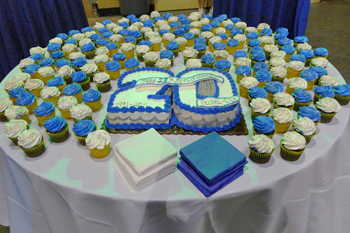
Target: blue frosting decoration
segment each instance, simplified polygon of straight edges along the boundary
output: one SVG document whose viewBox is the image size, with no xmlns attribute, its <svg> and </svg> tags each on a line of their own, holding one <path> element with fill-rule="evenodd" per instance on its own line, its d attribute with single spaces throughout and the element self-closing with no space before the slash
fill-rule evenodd
<svg viewBox="0 0 350 233">
<path fill-rule="evenodd" d="M 69 30 L 68 35 L 71 36 L 76 35 L 74 34 L 78 34 L 81 32 L 78 30 Z"/>
<path fill-rule="evenodd" d="M 192 27 L 188 24 L 183 24 L 179 27 L 182 29 L 186 32 L 190 30 L 191 28 Z"/>
<path fill-rule="evenodd" d="M 114 33 L 110 31 L 106 32 L 105 31 L 102 35 L 103 38 L 108 38 L 112 36 L 113 34 L 114 36 Z"/>
<path fill-rule="evenodd" d="M 292 94 L 292 95 L 295 99 L 297 101 L 302 103 L 306 103 L 312 101 L 312 97 L 310 93 L 307 91 L 303 89 L 296 89 Z"/>
<path fill-rule="evenodd" d="M 234 59 L 235 57 L 236 59 L 241 57 L 246 58 L 248 57 L 248 53 L 245 51 L 241 50 L 237 50 L 233 55 Z"/>
<path fill-rule="evenodd" d="M 142 37 L 142 33 L 139 31 L 131 31 L 129 35 L 132 36 L 134 36 L 136 38 Z"/>
<path fill-rule="evenodd" d="M 115 53 L 113 56 L 113 60 L 118 61 L 126 59 L 126 54 L 122 53 Z"/>
<path fill-rule="evenodd" d="M 214 65 L 215 68 L 220 69 L 229 69 L 231 66 L 231 62 L 227 60 L 223 59 L 216 61 Z"/>
<path fill-rule="evenodd" d="M 67 124 L 66 120 L 62 117 L 58 116 L 55 116 L 49 119 L 44 122 L 43 126 L 48 132 L 55 133 L 60 131 L 64 129 L 67 125 Z"/>
<path fill-rule="evenodd" d="M 261 46 L 261 42 L 257 39 L 253 39 L 248 42 L 248 46 L 253 47 L 260 47 Z"/>
<path fill-rule="evenodd" d="M 212 19 L 212 15 L 210 14 L 204 14 L 206 15 L 202 16 L 202 18 L 206 18 L 210 20 Z"/>
<path fill-rule="evenodd" d="M 25 73 L 32 74 L 36 73 L 39 68 L 40 70 L 40 66 L 36 64 L 32 64 L 32 65 L 27 66 L 24 70 Z"/>
<path fill-rule="evenodd" d="M 107 70 L 112 71 L 116 71 L 120 70 L 121 67 L 118 61 L 116 60 L 114 61 L 107 62 L 105 66 Z M 125 63 L 124 64 L 125 66 Z"/>
<path fill-rule="evenodd" d="M 254 99 L 255 98 L 265 98 L 267 97 L 267 93 L 265 89 L 261 87 L 253 87 L 248 90 L 248 92 L 249 96 Z"/>
<path fill-rule="evenodd" d="M 180 22 L 182 24 L 190 24 L 191 22 L 191 20 L 186 18 L 187 19 L 181 19 Z"/>
<path fill-rule="evenodd" d="M 233 23 L 241 22 L 241 19 L 237 17 L 234 17 L 230 19 Z"/>
<path fill-rule="evenodd" d="M 32 59 L 35 61 L 41 60 L 45 58 L 44 57 L 43 54 L 37 53 L 33 54 L 28 57 Z"/>
<path fill-rule="evenodd" d="M 172 51 L 168 50 L 162 50 L 160 53 L 160 58 L 162 59 L 167 58 L 165 59 L 170 59 L 174 57 L 174 53 Z"/>
<path fill-rule="evenodd" d="M 263 69 L 256 71 L 256 72 L 254 77 L 260 82 L 270 82 L 272 79 L 272 75 L 270 71 L 264 70 Z"/>
<path fill-rule="evenodd" d="M 202 62 L 206 64 L 209 64 L 214 63 L 216 59 L 215 58 L 212 54 L 205 54 L 207 55 L 203 55 L 201 59 L 201 63 Z"/>
<path fill-rule="evenodd" d="M 102 38 L 100 34 L 96 33 L 92 35 L 91 34 L 90 39 L 93 41 L 97 41 L 97 40 Z"/>
<path fill-rule="evenodd" d="M 98 32 L 104 34 L 102 33 L 107 32 L 110 30 L 108 28 L 104 27 L 102 28 L 100 28 L 99 27 Z"/>
<path fill-rule="evenodd" d="M 235 74 L 239 75 L 243 75 L 250 76 L 252 74 L 252 70 L 250 66 L 244 65 L 243 66 L 239 66 L 235 71 Z"/>
<path fill-rule="evenodd" d="M 311 58 L 314 57 L 314 52 L 311 50 L 302 50 L 298 53 L 304 55 L 306 59 L 307 58 Z"/>
<path fill-rule="evenodd" d="M 144 26 L 146 24 L 154 24 L 154 20 L 150 19 L 148 19 L 143 22 Z"/>
<path fill-rule="evenodd" d="M 149 47 L 153 46 L 151 45 L 153 44 L 149 41 L 147 40 L 143 40 L 139 42 L 138 45 L 145 45 Z"/>
<path fill-rule="evenodd" d="M 98 45 L 102 45 L 102 46 L 110 42 L 108 39 L 104 38 L 99 38 L 101 39 L 97 39 L 96 42 Z"/>
<path fill-rule="evenodd" d="M 277 81 L 269 81 L 271 82 L 266 82 L 264 86 L 264 89 L 268 92 L 270 92 L 274 94 L 278 93 L 283 91 L 283 86 L 284 88 L 283 84 Z"/>
<path fill-rule="evenodd" d="M 125 30 L 128 26 L 129 28 L 129 23 L 124 21 L 120 23 L 119 22 L 119 26 L 123 27 Z"/>
<path fill-rule="evenodd" d="M 178 22 L 172 22 L 168 25 L 172 28 L 176 28 L 180 27 L 180 23 Z"/>
<path fill-rule="evenodd" d="M 124 62 L 124 66 L 129 69 L 134 67 L 138 67 L 140 65 L 140 61 L 138 59 L 134 58 L 130 58 L 128 59 Z"/>
<path fill-rule="evenodd" d="M 91 43 L 84 44 L 81 49 L 82 52 L 86 52 L 91 51 L 95 49 L 95 47 L 94 43 L 90 42 Z"/>
<path fill-rule="evenodd" d="M 227 46 L 232 47 L 237 47 L 239 45 L 239 41 L 235 39 L 230 39 L 229 41 L 228 39 Z"/>
<path fill-rule="evenodd" d="M 290 45 L 285 45 L 280 49 L 285 52 L 287 53 L 285 54 L 293 54 L 296 50 L 294 46 Z"/>
<path fill-rule="evenodd" d="M 328 50 L 325 48 L 320 47 L 315 49 L 314 50 L 314 54 L 317 56 L 327 56 L 328 54 Z"/>
<path fill-rule="evenodd" d="M 165 13 L 163 16 L 163 18 L 167 20 L 172 16 L 174 15 L 171 13 Z"/>
<path fill-rule="evenodd" d="M 293 45 L 293 41 L 287 38 L 283 38 L 278 40 L 278 45 L 282 46 L 287 45 Z"/>
<path fill-rule="evenodd" d="M 303 70 L 300 74 L 300 77 L 306 80 L 307 81 L 313 81 L 317 79 L 318 78 L 318 74 L 314 71 L 311 69 L 307 69 Z"/>
<path fill-rule="evenodd" d="M 275 34 L 274 37 L 274 39 L 278 41 L 279 40 L 285 38 L 287 38 L 287 36 L 282 34 Z"/>
<path fill-rule="evenodd" d="M 138 18 L 134 18 L 136 19 L 132 19 L 131 22 L 132 24 L 138 22 L 143 22 Z M 159 18 L 164 19 L 162 17 Z M 157 18 L 157 17 L 156 16 L 156 18 Z"/>
<path fill-rule="evenodd" d="M 238 34 L 243 34 L 243 30 L 239 28 L 235 28 L 231 30 L 230 33 L 233 37 L 234 36 Z"/>
<path fill-rule="evenodd" d="M 63 78 L 59 76 L 57 76 L 51 79 L 47 82 L 47 86 L 51 87 L 56 86 L 56 87 L 64 84 L 64 82 L 65 82 Z"/>
<path fill-rule="evenodd" d="M 161 20 L 165 19 L 161 16 L 158 16 L 154 18 L 154 21 L 157 22 L 159 20 Z M 141 21 L 142 20 L 138 21 L 141 22 Z M 133 21 L 133 23 L 134 23 L 134 22 Z"/>
<path fill-rule="evenodd" d="M 18 96 L 27 92 L 24 88 L 20 87 L 16 87 L 16 88 L 10 90 L 9 93 L 12 98 L 17 98 Z"/>
<path fill-rule="evenodd" d="M 294 38 L 294 42 L 297 43 L 303 43 L 308 42 L 308 38 L 305 36 L 298 36 Z"/>
<path fill-rule="evenodd" d="M 259 47 L 254 47 L 250 49 L 249 52 L 251 54 L 259 53 L 263 53 L 263 51 L 264 53 L 263 48 Z"/>
<path fill-rule="evenodd" d="M 235 25 L 233 24 L 229 24 L 225 26 L 225 30 L 228 31 L 230 31 L 234 29 L 235 27 Z"/>
<path fill-rule="evenodd" d="M 179 20 L 187 18 L 185 14 L 181 14 L 177 15 L 177 16 Z"/>
<path fill-rule="evenodd" d="M 132 20 L 136 18 L 137 17 L 133 14 L 131 14 L 126 17 L 126 18 L 131 21 Z"/>
<path fill-rule="evenodd" d="M 220 42 L 215 42 L 213 45 L 214 49 L 219 50 L 226 50 L 226 45 L 224 43 Z"/>
<path fill-rule="evenodd" d="M 65 43 L 66 44 L 72 44 L 76 45 L 78 43 L 76 39 L 71 38 L 71 39 L 66 40 Z M 100 35 L 96 33 L 97 34 L 96 35 L 100 36 Z M 95 35 L 94 33 L 90 38 L 94 35 Z"/>
<path fill-rule="evenodd" d="M 96 130 L 96 126 L 94 122 L 90 120 L 80 120 L 80 121 L 74 124 L 73 125 L 72 131 L 78 136 L 83 137 L 87 136 L 90 132 L 94 132 Z"/>
<path fill-rule="evenodd" d="M 55 36 L 57 37 L 63 40 L 63 41 L 68 39 L 70 37 L 65 33 L 59 33 Z"/>
<path fill-rule="evenodd" d="M 261 52 L 259 53 L 252 53 L 251 58 L 254 62 L 255 61 L 262 62 L 266 60 L 266 57 L 265 53 Z M 251 49 L 256 48 L 260 48 L 258 47 L 254 47 Z"/>
<path fill-rule="evenodd" d="M 298 113 L 298 117 L 307 117 L 314 121 L 315 122 L 320 121 L 321 117 L 321 115 L 320 111 L 312 107 L 308 106 L 302 106 L 304 107 L 300 107 Z"/>
<path fill-rule="evenodd" d="M 47 58 L 43 59 L 43 60 L 39 62 L 39 65 L 42 67 L 46 67 L 51 66 L 55 64 L 55 62 L 53 58 Z"/>
<path fill-rule="evenodd" d="M 209 24 L 214 28 L 216 28 L 220 26 L 220 22 L 217 21 L 213 21 Z"/>
<path fill-rule="evenodd" d="M 63 58 L 65 56 L 64 52 L 59 50 L 60 51 L 56 51 L 50 54 L 51 58 L 58 59 Z"/>
<path fill-rule="evenodd" d="M 124 38 L 124 42 L 129 43 L 131 43 L 136 42 L 136 38 L 133 36 L 127 36 Z"/>
<path fill-rule="evenodd" d="M 188 33 L 185 33 L 183 37 L 187 40 L 193 39 L 195 37 L 194 33 L 190 32 L 186 32 Z"/>
<path fill-rule="evenodd" d="M 264 134 L 272 133 L 275 129 L 275 124 L 272 118 L 265 116 L 259 116 L 255 118 L 254 118 L 253 122 L 252 120 L 254 130 L 259 133 Z"/>
<path fill-rule="evenodd" d="M 306 61 L 306 59 L 304 55 L 302 54 L 295 54 L 290 57 L 290 62 L 295 61 L 299 61 L 305 63 Z"/>
<path fill-rule="evenodd" d="M 268 70 L 269 68 L 267 64 L 263 62 L 258 62 L 253 66 L 253 70 L 257 71 L 262 70 Z"/>
<path fill-rule="evenodd" d="M 71 66 L 71 61 L 67 59 L 60 59 L 55 62 L 55 66 L 60 67 L 65 66 L 66 65 Z"/>
<path fill-rule="evenodd" d="M 36 97 L 33 93 L 27 92 L 25 92 L 21 94 L 17 97 L 16 104 L 21 106 L 26 105 L 31 105 L 35 102 L 36 98 Z"/>
<path fill-rule="evenodd" d="M 256 32 L 250 32 L 246 34 L 246 37 L 249 39 L 257 39 L 259 36 L 260 35 Z"/>
<path fill-rule="evenodd" d="M 76 82 L 83 82 L 87 80 L 87 76 L 85 72 L 81 71 L 76 72 L 72 73 L 72 75 L 71 76 L 73 81 Z"/>
<path fill-rule="evenodd" d="M 335 92 L 333 88 L 331 86 L 327 85 L 323 86 L 315 87 L 314 89 L 314 93 L 322 97 L 328 97 L 333 98 L 335 96 Z"/>
<path fill-rule="evenodd" d="M 174 36 L 175 35 L 180 36 L 184 35 L 185 31 L 184 29 L 180 28 L 179 28 L 173 31 Z"/>
<path fill-rule="evenodd" d="M 86 58 L 82 57 L 80 57 L 76 58 L 76 59 L 72 61 L 72 66 L 77 67 L 81 67 L 85 65 L 86 63 L 87 65 L 87 61 Z"/>
<path fill-rule="evenodd" d="M 179 49 L 179 43 L 176 41 L 172 41 L 168 43 L 166 47 L 167 50 L 175 50 Z"/>
<path fill-rule="evenodd" d="M 147 27 L 154 28 L 154 24 L 150 22 L 145 22 L 143 23 L 144 27 Z"/>
<path fill-rule="evenodd" d="M 101 98 L 101 94 L 98 90 L 90 89 L 82 95 L 82 98 L 83 102 L 94 102 L 100 99 Z"/>
<path fill-rule="evenodd" d="M 286 28 L 280 27 L 282 28 L 278 28 L 276 31 L 276 34 L 280 34 L 286 36 L 288 36 L 289 32 L 287 28 Z"/>
<path fill-rule="evenodd" d="M 207 45 L 206 45 L 203 43 L 195 43 L 193 47 L 194 49 L 198 51 L 202 51 L 207 49 Z"/>
<path fill-rule="evenodd" d="M 94 30 L 93 27 L 89 26 L 85 27 L 80 30 L 82 33 L 90 32 Z"/>
<path fill-rule="evenodd" d="M 49 43 L 49 45 L 47 47 L 48 51 L 56 51 L 60 49 L 61 49 L 61 45 L 58 43 Z"/>
<path fill-rule="evenodd" d="M 107 49 L 111 50 L 119 48 L 118 47 L 117 43 L 111 42 L 110 42 L 105 45 L 107 48 Z"/>
<path fill-rule="evenodd" d="M 202 44 L 200 43 L 205 44 L 207 43 L 207 42 L 205 38 L 201 36 L 198 37 L 194 39 L 194 44 Z"/>
<path fill-rule="evenodd" d="M 81 91 L 82 93 L 82 88 L 79 84 L 75 83 L 74 83 L 67 85 L 64 89 L 63 91 L 63 95 L 70 96 L 72 96 L 80 93 Z"/>
<path fill-rule="evenodd" d="M 171 31 L 167 29 L 162 29 L 164 30 L 160 30 L 159 33 L 160 35 L 164 35 L 166 33 L 171 33 Z"/>
<path fill-rule="evenodd" d="M 51 102 L 47 101 L 43 101 L 38 107 L 34 109 L 34 113 L 38 116 L 47 116 L 51 114 L 55 109 L 55 105 Z"/>
<path fill-rule="evenodd" d="M 328 73 L 328 71 L 324 68 L 320 66 L 314 66 L 310 68 L 310 69 L 314 71 L 318 74 L 318 77 L 325 75 L 329 74 Z"/>
<path fill-rule="evenodd" d="M 268 28 L 263 28 L 265 29 L 262 29 L 261 33 L 260 31 L 261 36 L 271 36 L 273 32 L 272 29 Z"/>
<path fill-rule="evenodd" d="M 348 84 L 344 84 L 342 85 L 338 85 L 338 86 L 334 88 L 336 93 L 340 96 L 350 96 L 350 85 Z"/>
<path fill-rule="evenodd" d="M 203 25 L 201 28 L 201 31 L 211 31 L 212 30 L 212 26 L 209 24 L 205 24 L 207 25 Z"/>
<path fill-rule="evenodd" d="M 112 21 L 108 19 L 105 20 L 101 22 L 103 23 L 101 24 L 106 25 L 112 23 Z"/>
</svg>

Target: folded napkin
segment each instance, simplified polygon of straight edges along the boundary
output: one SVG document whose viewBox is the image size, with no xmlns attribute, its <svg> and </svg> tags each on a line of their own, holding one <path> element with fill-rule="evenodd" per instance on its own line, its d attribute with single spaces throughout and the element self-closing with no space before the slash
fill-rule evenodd
<svg viewBox="0 0 350 233">
<path fill-rule="evenodd" d="M 216 132 L 213 132 L 209 134 L 183 148 L 180 151 L 181 157 L 201 179 L 205 182 L 210 186 L 215 184 L 221 180 L 227 175 L 240 168 L 246 163 L 246 156 L 223 138 Z"/>
</svg>

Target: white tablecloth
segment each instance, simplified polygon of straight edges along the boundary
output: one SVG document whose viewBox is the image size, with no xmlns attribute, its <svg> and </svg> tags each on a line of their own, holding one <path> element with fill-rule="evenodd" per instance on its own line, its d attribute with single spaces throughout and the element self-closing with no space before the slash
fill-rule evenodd
<svg viewBox="0 0 350 233">
<path fill-rule="evenodd" d="M 318 133 L 310 142 L 299 160 L 295 162 L 289 162 L 281 159 L 279 142 L 282 135 L 273 136 L 276 148 L 269 163 L 264 165 L 256 164 L 249 159 L 242 176 L 209 198 L 205 198 L 187 179 L 181 172 L 177 171 L 149 187 L 139 192 L 130 192 L 114 166 L 113 153 L 104 159 L 98 160 L 91 157 L 87 148 L 80 145 L 72 133 L 73 121 L 69 121 L 71 136 L 66 142 L 58 144 L 50 143 L 42 127 L 38 126 L 35 116 L 30 116 L 33 122 L 31 126 L 41 131 L 45 138 L 46 152 L 41 157 L 32 159 L 25 156 L 21 149 L 4 136 L 4 123 L 0 123 L 0 165 L 6 193 L 9 221 L 12 233 L 91 233 L 180 232 L 235 232 L 308 233 L 349 232 L 350 226 L 349 216 L 350 212 L 350 136 L 349 123 L 350 105 L 342 107 L 331 123 L 325 124 L 320 123 L 317 127 Z M 252 134 L 250 114 L 246 98 L 241 101 L 250 136 L 224 136 L 227 140 L 248 156 L 249 152 L 247 142 Z M 179 149 L 197 140 L 202 136 L 164 135 L 175 147 Z M 93 119 L 99 127 L 106 113 L 106 104 L 110 94 L 103 94 L 103 109 L 93 114 Z M 331 64 L 328 68 L 329 73 L 337 77 L 340 83 L 344 83 L 343 78 Z M 132 135 L 112 134 L 111 145 Z M 172 71 L 176 74 L 183 69 L 183 65 L 179 65 Z M 18 67 L 5 78 L 7 79 L 19 72 Z M 112 81 L 113 90 L 116 90 L 116 82 Z M 181 57 L 176 59 L 177 64 Z"/>
</svg>

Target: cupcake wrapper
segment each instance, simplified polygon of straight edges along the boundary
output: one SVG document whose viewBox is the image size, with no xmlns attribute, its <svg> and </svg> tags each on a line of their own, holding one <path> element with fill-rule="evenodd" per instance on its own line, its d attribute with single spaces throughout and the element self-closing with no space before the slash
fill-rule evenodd
<svg viewBox="0 0 350 233">
<path fill-rule="evenodd" d="M 147 67 L 154 67 L 155 66 L 155 62 L 157 61 L 145 61 L 146 68 Z"/>
<path fill-rule="evenodd" d="M 318 79 L 311 81 L 307 81 L 307 86 L 306 90 L 312 90 L 314 85 L 317 80 Z"/>
<path fill-rule="evenodd" d="M 198 59 L 201 59 L 204 54 L 205 56 L 206 50 L 199 50 L 197 56 Z"/>
<path fill-rule="evenodd" d="M 8 120 L 4 113 L 5 112 L 0 112 L 0 121 L 3 122 L 7 122 Z"/>
<path fill-rule="evenodd" d="M 83 119 L 76 119 L 72 118 L 75 124 L 76 123 L 77 123 L 81 120 L 92 120 L 92 114 L 89 114 L 91 115 Z"/>
<path fill-rule="evenodd" d="M 174 55 L 174 57 L 177 57 L 178 55 L 179 49 L 174 49 L 176 50 L 170 50 L 173 51 Z M 200 54 L 200 51 L 199 52 Z M 204 52 L 205 54 L 205 51 Z"/>
<path fill-rule="evenodd" d="M 269 111 L 266 113 L 260 113 L 254 112 L 251 108 L 251 116 L 252 120 L 255 118 L 259 116 L 264 116 L 268 117 L 271 111 Z"/>
<path fill-rule="evenodd" d="M 50 137 L 52 142 L 59 143 L 66 141 L 69 137 L 68 124 L 68 122 L 66 126 L 63 130 L 62 130 L 56 133 L 51 133 L 46 130 L 46 132 L 49 136 Z"/>
<path fill-rule="evenodd" d="M 83 136 L 79 136 L 74 133 L 74 134 L 77 138 L 79 142 L 81 145 L 86 146 L 86 141 L 84 140 L 88 137 L 87 136 L 81 137 Z"/>
<path fill-rule="evenodd" d="M 90 78 L 89 76 L 86 78 L 88 79 L 82 82 L 73 82 L 78 84 L 82 87 L 83 91 L 87 91 L 86 90 L 90 89 Z"/>
<path fill-rule="evenodd" d="M 257 132 L 253 127 L 253 135 L 262 135 L 262 134 L 272 139 L 275 134 L 276 134 L 276 130 L 272 131 L 274 132 L 268 133 L 261 133 Z"/>
<path fill-rule="evenodd" d="M 314 97 L 313 102 L 316 106 L 316 102 L 321 99 L 323 98 L 317 94 L 314 94 Z"/>
<path fill-rule="evenodd" d="M 327 123 L 331 122 L 333 118 L 336 114 L 337 113 L 328 113 L 321 111 L 323 110 L 318 109 L 321 113 L 321 123 Z"/>
<path fill-rule="evenodd" d="M 277 134 L 283 134 L 287 132 L 292 122 L 289 122 L 285 124 L 278 123 L 278 122 L 274 120 L 275 124 L 275 130 Z"/>
<path fill-rule="evenodd" d="M 70 110 L 63 110 L 59 109 L 59 111 L 60 111 L 63 118 L 67 119 L 71 119 L 72 118 L 70 112 Z"/>
<path fill-rule="evenodd" d="M 241 75 L 236 75 L 237 79 L 237 83 L 238 85 L 245 76 Z"/>
<path fill-rule="evenodd" d="M 307 102 L 301 102 L 295 101 L 295 103 L 293 109 L 293 110 L 298 111 L 299 111 L 299 108 L 305 106 L 309 106 L 312 102 L 313 101 Z"/>
<path fill-rule="evenodd" d="M 294 151 L 286 149 L 283 145 L 281 141 L 280 143 L 281 149 L 280 153 L 282 158 L 288 161 L 297 161 L 300 157 L 303 152 L 304 152 L 305 148 L 302 150 Z"/>
<path fill-rule="evenodd" d="M 344 105 L 343 106 L 348 104 L 350 100 L 350 96 L 341 96 L 337 93 L 335 93 L 335 98 L 339 103 L 340 105 Z"/>
<path fill-rule="evenodd" d="M 17 147 L 18 145 L 18 138 L 17 137 L 15 138 L 9 138 Z"/>
<path fill-rule="evenodd" d="M 293 110 L 294 106 L 295 105 L 289 106 L 279 106 L 274 102 L 273 101 L 274 109 L 282 107 L 287 108 L 290 110 Z"/>
<path fill-rule="evenodd" d="M 248 89 L 245 88 L 241 86 L 239 86 L 240 92 L 240 96 L 244 98 L 248 98 Z"/>
<path fill-rule="evenodd" d="M 92 73 L 88 73 L 87 76 L 91 79 L 88 81 L 93 82 L 93 79 L 94 75 L 98 73 L 99 71 L 99 69 L 96 70 L 96 71 Z"/>
<path fill-rule="evenodd" d="M 144 62 L 143 55 L 144 54 L 137 53 L 136 52 L 137 58 L 140 62 Z"/>
<path fill-rule="evenodd" d="M 105 72 L 106 70 L 105 66 L 106 62 L 102 62 L 100 63 L 96 63 L 96 65 L 97 65 L 99 70 Z"/>
<path fill-rule="evenodd" d="M 98 150 L 100 149 L 91 149 L 89 148 L 90 151 L 92 156 L 95 158 L 100 159 L 105 157 L 109 155 L 110 151 L 110 144 L 109 144 L 104 147 L 105 148 Z"/>
<path fill-rule="evenodd" d="M 104 83 L 95 83 L 99 91 L 103 93 L 107 92 L 111 90 L 111 82 L 110 80 Z"/>
<path fill-rule="evenodd" d="M 91 51 L 83 52 L 83 54 L 85 54 L 87 59 L 93 59 L 95 56 L 96 47 L 95 49 Z"/>
<path fill-rule="evenodd" d="M 255 163 L 263 164 L 268 163 L 271 157 L 271 156 L 275 149 L 274 149 L 269 153 L 258 153 L 260 152 L 253 150 L 255 149 L 250 148 L 250 155 L 249 155 L 252 161 L 257 162 Z"/>
<path fill-rule="evenodd" d="M 29 125 L 31 122 L 29 117 L 29 113 L 27 113 L 27 114 L 21 117 L 15 119 L 20 119 L 25 120 Z"/>
<path fill-rule="evenodd" d="M 106 70 L 106 73 L 110 75 L 111 80 L 117 80 L 119 78 L 120 74 L 120 70 L 116 71 L 114 71 Z"/>
<path fill-rule="evenodd" d="M 85 102 L 86 105 L 90 107 L 93 112 L 98 111 L 100 108 L 101 110 L 101 98 L 96 101 L 92 102 Z"/>
<path fill-rule="evenodd" d="M 298 133 L 304 137 L 306 141 L 306 145 L 307 144 L 311 141 L 312 137 L 314 137 L 317 133 L 317 129 L 314 134 L 310 135 L 304 135 L 301 133 L 295 130 L 294 125 L 292 129 L 292 130 L 297 133 Z"/>
<path fill-rule="evenodd" d="M 20 146 L 19 147 L 25 152 L 27 157 L 34 158 L 39 156 L 43 154 L 45 151 L 44 139 L 42 136 L 42 141 L 37 145 L 31 148 L 24 148 Z"/>
<path fill-rule="evenodd" d="M 211 64 L 203 63 L 202 61 L 201 65 L 202 63 L 202 67 L 213 68 L 214 68 L 214 63 L 209 63 Z"/>
<path fill-rule="evenodd" d="M 286 77 L 282 77 L 272 76 L 272 81 L 277 81 L 283 84 L 283 82 L 285 78 Z"/>
<path fill-rule="evenodd" d="M 72 77 L 70 76 L 64 76 L 63 78 L 67 85 L 68 84 L 72 84 L 73 82 Z"/>
<path fill-rule="evenodd" d="M 273 102 L 274 93 L 270 92 L 267 92 L 268 94 L 266 98 L 268 100 L 269 100 L 270 103 L 274 103 Z"/>
</svg>

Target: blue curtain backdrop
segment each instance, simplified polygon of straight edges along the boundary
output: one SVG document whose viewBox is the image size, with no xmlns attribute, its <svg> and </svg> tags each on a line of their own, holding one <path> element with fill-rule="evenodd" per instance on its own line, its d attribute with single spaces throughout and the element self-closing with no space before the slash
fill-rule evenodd
<svg viewBox="0 0 350 233">
<path fill-rule="evenodd" d="M 0 0 L 0 81 L 4 78 L 11 69 L 17 65 L 22 58 L 29 57 L 29 48 L 36 46 L 46 47 L 50 38 L 54 38 L 57 33 L 63 32 L 67 33 L 70 29 L 80 29 L 89 25 L 87 20 L 81 0 Z"/>
<path fill-rule="evenodd" d="M 238 17 L 249 25 L 256 27 L 258 24 L 264 22 L 269 24 L 274 31 L 281 26 L 289 29 L 289 38 L 293 39 L 296 36 L 300 36 L 305 34 L 310 6 L 310 0 L 214 0 L 214 16 L 222 14 L 227 14 L 229 18 Z"/>
</svg>

